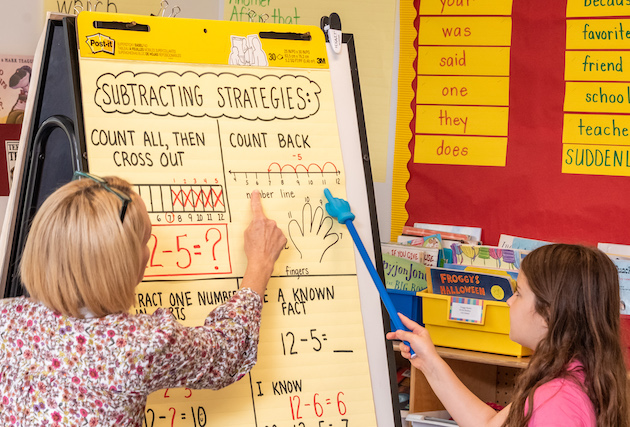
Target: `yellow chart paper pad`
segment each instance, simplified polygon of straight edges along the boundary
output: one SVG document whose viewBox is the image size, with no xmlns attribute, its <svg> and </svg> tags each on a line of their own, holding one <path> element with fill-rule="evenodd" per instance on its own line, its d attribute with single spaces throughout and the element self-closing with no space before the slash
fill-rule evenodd
<svg viewBox="0 0 630 427">
<path fill-rule="evenodd" d="M 512 9 L 512 0 L 449 0 L 425 0 L 420 3 L 419 15 L 511 15 Z"/>
<path fill-rule="evenodd" d="M 629 4 L 625 1 L 615 0 L 568 0 L 567 2 L 566 17 L 595 17 L 618 16 L 624 16 L 628 15 L 628 8 Z"/>
<path fill-rule="evenodd" d="M 630 49 L 630 19 L 615 18 L 611 19 L 567 20 L 567 49 Z"/>
<path fill-rule="evenodd" d="M 509 76 L 510 56 L 510 49 L 506 47 L 452 47 L 420 46 L 418 49 L 418 74 L 423 75 L 444 75 Z"/>
<path fill-rule="evenodd" d="M 315 2 L 307 2 L 300 0 L 263 0 L 259 1 L 219 0 L 224 6 L 223 19 L 227 21 L 249 21 L 273 23 L 317 24 L 324 15 L 328 16 L 334 11 L 341 17 L 343 29 L 352 33 L 354 37 L 357 61 L 361 64 L 358 71 L 361 83 L 362 101 L 364 110 L 366 131 L 368 136 L 372 173 L 375 182 L 387 182 L 387 144 L 389 128 L 389 116 L 381 112 L 389 108 L 394 54 L 392 47 L 394 43 L 397 0 L 363 0 L 359 8 L 355 2 L 341 2 L 337 0 L 319 0 Z"/>
<path fill-rule="evenodd" d="M 509 46 L 511 43 L 511 18 L 507 17 L 420 17 L 419 32 L 418 38 L 423 45 L 464 45 Z"/>
<path fill-rule="evenodd" d="M 509 77 L 443 76 L 418 76 L 417 83 L 417 104 L 464 105 L 484 105 L 505 106 L 509 106 Z"/>
<path fill-rule="evenodd" d="M 431 105 L 419 105 L 417 109 L 416 132 L 421 133 L 456 135 L 476 135 L 499 136 L 507 136 L 508 120 L 508 115 L 509 111 L 508 107 L 457 106 Z"/>
<path fill-rule="evenodd" d="M 620 51 L 566 51 L 565 74 L 565 80 L 591 81 L 626 81 L 630 80 L 630 52 Z"/>
<path fill-rule="evenodd" d="M 630 176 L 630 146 L 579 145 L 569 144 L 563 144 L 562 173 L 598 175 L 625 176 Z"/>
<path fill-rule="evenodd" d="M 589 82 L 585 83 L 577 82 L 566 82 L 564 111 L 581 112 L 610 113 L 630 113 L 630 83 L 611 83 Z"/>
<path fill-rule="evenodd" d="M 94 20 L 112 20 L 112 15 L 83 13 L 78 16 L 78 36 L 81 47 L 80 69 L 89 171 L 99 175 L 118 175 L 130 181 L 145 203 L 153 226 L 149 243 L 150 255 L 144 282 L 138 285 L 134 312 L 149 314 L 158 307 L 168 308 L 184 325 L 201 325 L 210 311 L 237 291 L 246 266 L 242 236 L 251 219 L 250 198 L 253 190 L 260 190 L 265 214 L 276 221 L 287 237 L 287 245 L 276 264 L 265 298 L 258 363 L 247 378 L 220 391 L 178 389 L 159 391 L 150 396 L 145 416 L 149 426 L 293 425 L 303 422 L 309 425 L 345 423 L 374 426 L 376 422 L 351 235 L 324 211 L 324 187 L 339 197 L 345 197 L 345 175 L 323 34 L 317 27 L 237 23 L 116 15 L 114 20 L 148 25 L 150 32 L 139 35 L 138 50 L 114 48 L 134 44 L 134 33 L 93 27 Z M 259 36 L 266 31 L 289 28 L 292 34 L 311 34 L 311 41 L 267 39 Z"/>
<path fill-rule="evenodd" d="M 489 166 L 505 166 L 507 146 L 507 138 L 489 137 L 440 136 L 432 135 L 417 135 L 414 154 L 414 163 L 439 164 L 466 165 Z"/>
<path fill-rule="evenodd" d="M 587 114 L 564 114 L 563 139 L 563 143 L 597 144 L 606 145 L 627 145 L 630 134 L 630 116 L 626 115 L 609 115 Z"/>
</svg>

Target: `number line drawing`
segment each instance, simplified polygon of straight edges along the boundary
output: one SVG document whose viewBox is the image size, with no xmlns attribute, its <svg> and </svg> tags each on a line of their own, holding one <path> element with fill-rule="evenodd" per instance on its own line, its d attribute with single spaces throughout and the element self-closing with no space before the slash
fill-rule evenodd
<svg viewBox="0 0 630 427">
<path fill-rule="evenodd" d="M 293 172 L 298 173 L 298 169 L 304 169 L 304 172 L 309 173 L 311 172 L 311 166 L 319 170 L 319 173 L 332 173 L 339 174 L 340 172 L 337 168 L 335 164 L 331 162 L 327 162 L 320 166 L 315 163 L 310 163 L 307 167 L 303 164 L 299 164 L 295 165 L 286 164 L 282 166 L 278 162 L 274 162 L 269 165 L 267 172 L 276 172 L 272 170 L 274 166 L 278 168 L 278 172 L 283 172 L 285 168 L 293 169 Z M 333 168 L 333 171 L 325 171 L 328 164 Z"/>
<path fill-rule="evenodd" d="M 291 174 L 299 175 L 302 174 L 306 174 L 309 176 L 313 174 L 322 176 L 331 174 L 339 176 L 342 173 L 337 168 L 333 162 L 327 162 L 320 166 L 316 163 L 312 163 L 307 166 L 303 164 L 298 164 L 294 165 L 290 164 L 281 165 L 277 162 L 273 162 L 268 166 L 266 171 L 261 170 L 257 171 L 234 171 L 230 170 L 229 173 L 234 176 L 238 174 L 242 174 L 246 175 L 251 174 L 258 176 L 258 174 L 276 175 Z"/>
</svg>

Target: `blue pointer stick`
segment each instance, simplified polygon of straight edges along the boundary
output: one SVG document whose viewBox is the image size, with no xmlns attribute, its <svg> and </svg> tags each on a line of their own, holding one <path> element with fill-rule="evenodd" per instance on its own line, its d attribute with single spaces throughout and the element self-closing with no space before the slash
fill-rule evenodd
<svg viewBox="0 0 630 427">
<path fill-rule="evenodd" d="M 351 212 L 349 204 L 346 200 L 335 198 L 331 195 L 330 191 L 326 188 L 324 193 L 328 201 L 325 206 L 327 213 L 333 217 L 337 218 L 339 223 L 345 224 L 352 237 L 355 244 L 376 286 L 382 301 L 385 306 L 394 325 L 397 330 L 406 330 L 399 317 L 395 307 L 386 291 L 386 289 L 369 256 L 352 221 L 355 219 L 355 215 Z M 415 357 L 415 354 L 408 342 L 404 342 L 410 349 L 411 357 Z"/>
</svg>

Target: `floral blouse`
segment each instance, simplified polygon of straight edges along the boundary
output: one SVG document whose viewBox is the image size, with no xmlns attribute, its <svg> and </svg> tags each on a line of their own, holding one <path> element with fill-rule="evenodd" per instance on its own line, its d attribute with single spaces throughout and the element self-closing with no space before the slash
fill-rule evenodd
<svg viewBox="0 0 630 427">
<path fill-rule="evenodd" d="M 99 318 L 80 319 L 61 315 L 36 302 L 24 297 L 0 300 L 0 426 L 141 426 L 147 397 L 150 393 L 163 388 L 219 389 L 239 380 L 252 368 L 256 361 L 262 303 L 258 294 L 248 289 L 241 289 L 225 304 L 216 308 L 207 318 L 203 327 L 183 327 L 167 309 L 159 309 L 151 315 L 114 314 Z"/>
</svg>

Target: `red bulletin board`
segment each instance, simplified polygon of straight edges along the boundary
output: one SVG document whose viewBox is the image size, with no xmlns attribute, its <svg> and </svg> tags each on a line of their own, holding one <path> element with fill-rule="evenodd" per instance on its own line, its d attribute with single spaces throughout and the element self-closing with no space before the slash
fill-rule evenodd
<svg viewBox="0 0 630 427">
<path fill-rule="evenodd" d="M 416 118 L 417 50 L 420 0 L 413 2 L 401 1 L 401 59 L 399 81 L 399 96 L 392 207 L 392 239 L 401 232 L 402 226 L 422 222 L 482 227 L 483 244 L 496 245 L 501 233 L 548 241 L 593 244 L 603 242 L 630 244 L 630 177 L 562 173 L 563 157 L 563 129 L 565 90 L 565 53 L 567 49 L 567 1 L 513 0 L 509 77 L 509 110 L 505 167 L 418 163 L 414 161 Z M 618 28 L 617 21 L 629 18 L 630 6 L 609 8 Z M 439 4 L 470 4 L 472 0 L 431 0 Z M 616 173 L 630 175 L 630 166 L 624 164 Z M 630 100 L 626 100 L 625 110 L 617 118 L 630 113 Z M 630 49 L 630 38 L 620 41 L 625 50 Z M 601 15 L 606 6 L 593 8 Z M 582 6 L 593 2 L 588 0 L 580 0 Z M 478 2 L 497 3 L 491 0 L 473 0 Z M 624 142 L 630 147 L 630 136 Z M 624 65 L 630 70 L 630 62 Z"/>
</svg>

